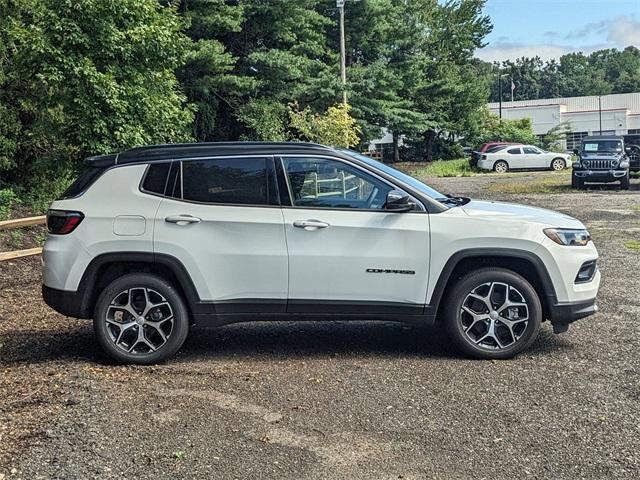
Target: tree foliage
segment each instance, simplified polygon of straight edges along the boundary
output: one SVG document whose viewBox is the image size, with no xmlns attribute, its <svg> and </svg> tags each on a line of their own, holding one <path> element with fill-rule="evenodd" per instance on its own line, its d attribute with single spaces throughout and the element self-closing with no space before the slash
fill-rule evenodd
<svg viewBox="0 0 640 480">
<path fill-rule="evenodd" d="M 356 121 L 349 113 L 350 106 L 341 103 L 328 108 L 324 114 L 316 114 L 308 107 L 302 110 L 298 110 L 296 105 L 289 105 L 289 111 L 290 127 L 293 133 L 294 138 L 312 142 L 337 146 L 348 148 L 357 145 L 360 141 L 359 135 L 361 131 Z"/>
<path fill-rule="evenodd" d="M 185 102 L 174 72 L 182 64 L 188 41 L 183 33 L 184 23 L 172 7 L 162 7 L 154 0 L 121 0 L 115 1 L 87 0 L 0 0 L 0 174 L 3 182 L 33 185 L 64 177 L 83 155 L 116 151 L 136 145 L 188 139 L 192 115 Z"/>
<path fill-rule="evenodd" d="M 588 55 L 581 53 L 571 53 L 561 56 L 558 60 L 552 59 L 544 63 L 539 57 L 525 58 L 493 64 L 479 62 L 476 66 L 478 72 L 487 79 L 491 87 L 491 101 L 499 101 L 499 93 L 498 74 L 508 74 L 515 84 L 514 99 L 519 100 L 578 96 L 599 95 L 615 93 L 628 93 L 640 91 L 640 50 L 634 46 L 629 46 L 623 50 L 611 49 L 598 50 Z M 510 100 L 510 85 L 503 85 L 503 100 Z"/>
</svg>

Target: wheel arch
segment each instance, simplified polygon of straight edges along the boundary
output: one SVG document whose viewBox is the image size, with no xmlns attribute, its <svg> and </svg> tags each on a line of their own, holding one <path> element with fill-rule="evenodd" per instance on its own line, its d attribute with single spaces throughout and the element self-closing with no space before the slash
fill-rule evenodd
<svg viewBox="0 0 640 480">
<path fill-rule="evenodd" d="M 543 309 L 544 318 L 548 318 L 550 309 L 557 301 L 556 293 L 550 276 L 543 261 L 535 254 L 527 250 L 510 249 L 480 248 L 476 249 L 468 249 L 457 252 L 449 258 L 439 276 L 426 309 L 436 315 L 436 318 L 441 317 L 440 310 L 449 287 L 467 273 L 485 267 L 501 267 L 512 271 L 524 277 L 535 289 L 540 299 Z"/>
<path fill-rule="evenodd" d="M 79 291 L 81 300 L 77 317 L 82 318 L 92 318 L 96 302 L 100 294 L 109 283 L 123 275 L 131 273 L 153 273 L 168 281 L 177 288 L 191 312 L 200 300 L 192 280 L 183 264 L 175 258 L 168 255 L 155 254 L 146 252 L 119 252 L 102 254 L 94 258 L 88 266 L 81 280 Z"/>
</svg>

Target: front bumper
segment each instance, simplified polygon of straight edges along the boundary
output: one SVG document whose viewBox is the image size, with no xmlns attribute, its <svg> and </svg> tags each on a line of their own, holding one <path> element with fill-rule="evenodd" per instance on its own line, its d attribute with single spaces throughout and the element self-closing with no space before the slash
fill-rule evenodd
<svg viewBox="0 0 640 480">
<path fill-rule="evenodd" d="M 575 321 L 592 315 L 598 312 L 599 309 L 595 298 L 586 301 L 572 302 L 559 302 L 549 306 L 548 316 L 553 326 L 554 333 L 560 333 L 565 332 L 568 328 L 569 324 Z"/>
<path fill-rule="evenodd" d="M 578 170 L 574 169 L 572 174 L 576 177 L 581 179 L 585 181 L 605 183 L 618 181 L 622 178 L 628 175 L 628 170 Z"/>
</svg>

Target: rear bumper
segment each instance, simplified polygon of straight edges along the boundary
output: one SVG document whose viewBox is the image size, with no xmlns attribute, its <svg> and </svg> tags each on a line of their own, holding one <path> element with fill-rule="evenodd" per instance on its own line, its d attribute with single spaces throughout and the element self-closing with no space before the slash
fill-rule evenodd
<svg viewBox="0 0 640 480">
<path fill-rule="evenodd" d="M 46 304 L 57 312 L 69 317 L 80 318 L 92 318 L 86 301 L 86 295 L 81 291 L 68 291 L 55 289 L 42 284 L 42 297 Z"/>
<path fill-rule="evenodd" d="M 628 170 L 574 170 L 573 173 L 574 176 L 581 179 L 585 181 L 606 183 L 611 182 L 619 181 L 628 174 Z"/>
</svg>

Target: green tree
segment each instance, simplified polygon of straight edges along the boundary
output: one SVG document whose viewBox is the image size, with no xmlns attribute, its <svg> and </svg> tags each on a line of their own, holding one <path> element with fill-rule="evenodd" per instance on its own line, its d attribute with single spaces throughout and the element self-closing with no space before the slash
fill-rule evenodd
<svg viewBox="0 0 640 480">
<path fill-rule="evenodd" d="M 290 102 L 313 107 L 315 111 L 323 111 L 336 100 L 338 91 L 337 54 L 327 48 L 327 29 L 332 21 L 320 12 L 321 2 L 317 0 L 256 0 L 249 2 L 230 2 L 222 0 L 183 0 L 180 11 L 192 22 L 187 32 L 193 42 L 188 60 L 180 75 L 190 100 L 197 104 L 198 111 L 194 131 L 198 140 L 227 140 L 246 139 L 277 140 L 284 137 L 288 123 L 287 106 Z"/>
<path fill-rule="evenodd" d="M 312 112 L 309 106 L 300 111 L 296 105 L 289 105 L 290 128 L 295 138 L 307 141 L 348 148 L 357 145 L 359 141 L 360 129 L 356 121 L 349 113 L 351 107 L 341 103 L 330 107 L 322 115 Z"/>
<path fill-rule="evenodd" d="M 433 159 L 434 146 L 439 142 L 452 142 L 455 137 L 468 136 L 474 131 L 478 129 L 479 111 L 485 104 L 488 94 L 487 82 L 483 81 L 476 81 L 476 71 L 471 60 L 476 49 L 483 46 L 483 40 L 492 28 L 489 18 L 482 13 L 483 0 L 451 0 L 441 4 L 423 0 L 414 0 L 420 16 L 417 24 L 426 26 L 422 39 L 417 45 L 418 49 L 413 68 L 416 81 L 408 93 L 415 99 L 418 111 L 426 115 L 431 127 L 424 129 L 421 135 L 425 160 L 429 161 Z"/>
<path fill-rule="evenodd" d="M 182 63 L 188 40 L 182 33 L 183 23 L 172 6 L 164 7 L 154 0 L 115 0 L 108 2 L 97 0 L 58 1 L 54 0 L 1 0 L 0 7 L 0 130 L 0 166 L 4 171 L 3 182 L 39 186 L 40 190 L 59 189 L 60 185 L 51 185 L 51 179 L 65 178 L 64 172 L 75 167 L 79 159 L 85 155 L 117 151 L 130 146 L 187 139 L 193 115 L 187 107 L 173 71 Z"/>
<path fill-rule="evenodd" d="M 515 142 L 527 144 L 535 144 L 539 142 L 533 131 L 531 119 L 527 118 L 511 120 L 504 119 L 500 119 L 499 116 L 492 113 L 485 107 L 482 111 L 481 127 L 479 130 L 479 134 L 476 138 L 472 139 L 473 143 L 478 145 L 486 142 L 500 140 L 500 141 Z"/>
</svg>

